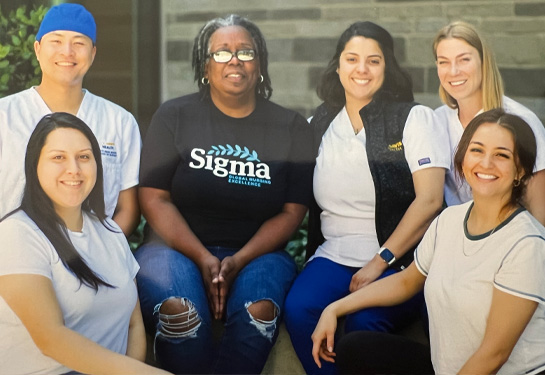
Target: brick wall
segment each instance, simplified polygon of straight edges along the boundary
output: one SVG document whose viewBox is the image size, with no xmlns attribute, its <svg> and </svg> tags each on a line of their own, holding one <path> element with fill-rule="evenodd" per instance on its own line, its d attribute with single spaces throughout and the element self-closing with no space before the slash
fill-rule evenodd
<svg viewBox="0 0 545 375">
<path fill-rule="evenodd" d="M 336 40 L 348 25 L 358 20 L 370 20 L 386 28 L 394 37 L 397 58 L 412 75 L 417 100 L 432 107 L 440 105 L 437 95 L 438 80 L 431 50 L 431 42 L 437 30 L 451 21 L 461 19 L 477 26 L 495 51 L 506 86 L 506 93 L 529 107 L 545 121 L 545 0 L 444 0 L 440 1 L 372 0 L 162 0 L 162 100 L 196 91 L 191 68 L 191 51 L 194 38 L 201 26 L 209 19 L 231 13 L 236 13 L 248 17 L 260 27 L 267 41 L 270 57 L 270 73 L 274 91 L 271 100 L 307 115 L 319 104 L 315 89 L 318 78 L 334 51 Z"/>
</svg>

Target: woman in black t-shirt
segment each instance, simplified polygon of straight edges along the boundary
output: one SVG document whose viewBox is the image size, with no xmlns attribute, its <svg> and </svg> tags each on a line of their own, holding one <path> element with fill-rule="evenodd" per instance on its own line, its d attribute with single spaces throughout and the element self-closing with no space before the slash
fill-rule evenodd
<svg viewBox="0 0 545 375">
<path fill-rule="evenodd" d="M 193 65 L 200 92 L 165 102 L 154 116 L 143 146 L 139 194 L 142 210 L 152 230 L 136 255 L 141 267 L 138 280 L 144 319 L 148 329 L 154 333 L 156 357 L 163 367 L 177 373 L 260 373 L 277 335 L 278 319 L 288 290 L 296 274 L 295 263 L 282 249 L 305 215 L 311 190 L 312 171 L 309 127 L 301 116 L 269 101 L 272 92 L 267 67 L 267 50 L 262 34 L 251 21 L 232 15 L 207 22 L 196 37 L 193 52 Z M 218 350 L 214 348 L 211 329 L 212 319 L 225 319 L 225 328 Z"/>
</svg>

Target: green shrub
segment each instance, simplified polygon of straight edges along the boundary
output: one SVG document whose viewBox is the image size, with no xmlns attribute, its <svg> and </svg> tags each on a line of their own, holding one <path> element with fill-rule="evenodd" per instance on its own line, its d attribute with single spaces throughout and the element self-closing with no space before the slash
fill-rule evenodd
<svg viewBox="0 0 545 375">
<path fill-rule="evenodd" d="M 0 97 L 6 96 L 23 90 L 29 87 L 40 83 L 40 68 L 34 52 L 35 35 L 44 16 L 48 9 L 42 5 L 36 7 L 35 5 L 32 10 L 27 11 L 27 7 L 23 5 L 11 11 L 5 16 L 0 6 Z"/>
<path fill-rule="evenodd" d="M 308 213 L 304 219 L 302 223 L 298 229 L 294 234 L 290 241 L 287 245 L 286 250 L 294 259 L 300 271 L 302 269 L 306 258 L 306 248 L 308 236 Z"/>
</svg>

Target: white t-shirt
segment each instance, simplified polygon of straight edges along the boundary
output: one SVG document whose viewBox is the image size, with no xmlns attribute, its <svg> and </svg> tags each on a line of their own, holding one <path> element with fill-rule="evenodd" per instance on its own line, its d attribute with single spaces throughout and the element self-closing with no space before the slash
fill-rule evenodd
<svg viewBox="0 0 545 375">
<path fill-rule="evenodd" d="M 141 141 L 138 125 L 131 114 L 119 106 L 109 101 L 84 90 L 84 97 L 77 115 L 82 120 L 91 128 L 96 137 L 101 148 L 104 177 L 104 187 L 106 214 L 112 218 L 117 203 L 119 192 L 137 185 L 139 169 Z M 24 162 L 28 140 L 32 132 L 42 117 L 51 112 L 35 88 L 30 88 L 19 93 L 0 99 L 0 218 L 15 209 L 20 205 L 25 183 L 24 168 Z"/>
<path fill-rule="evenodd" d="M 525 210 L 519 210 L 493 231 L 479 236 L 470 236 L 465 230 L 468 211 L 472 205 L 472 201 L 465 204 L 449 207 L 431 224 L 415 253 L 415 263 L 418 269 L 427 279 L 425 285 L 425 297 L 429 315 L 432 360 L 436 374 L 455 374 L 478 348 L 483 340 L 494 288 L 518 297 L 538 302 L 538 307 L 514 348 L 508 360 L 497 374 L 535 374 L 545 369 L 545 228 Z"/>
<path fill-rule="evenodd" d="M 445 200 L 448 206 L 464 203 L 473 199 L 471 189 L 464 180 L 462 184 L 456 179 L 454 165 L 454 156 L 459 142 L 462 136 L 464 129 L 458 117 L 458 110 L 444 105 L 434 110 L 440 122 L 447 125 L 450 141 L 451 163 L 450 171 L 447 173 L 445 183 Z M 532 129 L 536 138 L 537 149 L 535 172 L 545 169 L 545 128 L 537 116 L 530 110 L 519 103 L 505 96 L 503 98 L 503 109 L 508 113 L 516 115 L 520 117 L 528 123 Z"/>
<path fill-rule="evenodd" d="M 96 217 L 85 213 L 82 232 L 69 232 L 70 239 L 88 266 L 101 278 L 116 288 L 111 288 L 100 286 L 98 292 L 82 283 L 63 265 L 51 243 L 31 219 L 23 211 L 19 211 L 0 223 L 0 237 L 2 241 L 2 248 L 0 252 L 0 276 L 14 274 L 31 274 L 45 276 L 51 280 L 66 326 L 108 349 L 124 355 L 127 349 L 128 329 L 131 315 L 136 305 L 137 295 L 136 287 L 133 281 L 139 268 L 120 229 L 111 219 L 107 222 L 119 232 L 113 232 L 104 227 Z M 20 374 L 61 374 L 71 370 L 42 354 L 21 321 L 1 296 L 0 298 L 0 372 L 11 375 Z M 40 319 L 40 307 L 36 305 L 36 319 Z"/>
<path fill-rule="evenodd" d="M 316 250 L 315 257 L 325 257 L 337 263 L 354 267 L 362 267 L 378 252 L 379 246 L 375 226 L 375 189 L 368 162 L 366 150 L 366 132 L 362 131 L 355 135 L 345 106 L 334 119 L 323 136 L 316 161 L 313 185 L 316 201 L 323 211 L 321 215 L 321 229 L 326 241 Z M 417 105 L 411 109 L 404 128 L 402 141 L 407 162 L 412 173 L 425 168 L 436 167 L 449 168 L 450 156 L 448 150 L 446 128 L 438 123 L 433 111 L 428 107 Z M 429 158 L 430 163 L 418 163 Z"/>
</svg>

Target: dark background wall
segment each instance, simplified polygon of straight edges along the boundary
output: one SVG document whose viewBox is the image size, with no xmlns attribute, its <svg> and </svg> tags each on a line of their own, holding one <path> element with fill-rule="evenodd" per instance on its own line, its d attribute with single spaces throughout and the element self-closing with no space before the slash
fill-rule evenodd
<svg viewBox="0 0 545 375">
<path fill-rule="evenodd" d="M 394 37 L 397 56 L 400 62 L 412 74 L 417 100 L 432 107 L 440 105 L 437 95 L 438 81 L 430 43 L 438 29 L 454 20 L 463 19 L 477 26 L 494 49 L 505 82 L 507 95 L 523 102 L 545 120 L 545 1 L 538 0 L 343 0 L 201 0 L 163 0 L 161 13 L 163 30 L 162 45 L 162 100 L 197 90 L 191 73 L 190 58 L 193 39 L 206 20 L 231 13 L 238 13 L 256 22 L 266 37 L 270 54 L 270 71 L 274 91 L 272 100 L 309 115 L 319 102 L 314 92 L 319 76 L 333 53 L 338 36 L 354 21 L 369 20 L 384 26 Z"/>
<path fill-rule="evenodd" d="M 412 75 L 417 100 L 432 107 L 440 105 L 437 95 L 438 81 L 431 51 L 431 42 L 437 30 L 452 20 L 463 19 L 477 26 L 493 47 L 506 85 L 506 93 L 531 108 L 545 122 L 545 0 L 297 0 L 113 0 L 77 0 L 94 14 L 98 27 L 97 57 L 85 81 L 86 88 L 123 106 L 136 116 L 143 131 L 147 128 L 152 115 L 162 101 L 197 90 L 190 64 L 194 36 L 208 19 L 232 13 L 238 13 L 256 22 L 266 37 L 270 54 L 270 70 L 274 91 L 272 100 L 309 116 L 319 103 L 314 91 L 320 74 L 331 56 L 338 36 L 350 23 L 360 20 L 371 20 L 385 27 L 394 35 L 398 60 Z M 3 11 L 22 4 L 52 4 L 60 1 L 34 0 L 0 0 Z"/>
<path fill-rule="evenodd" d="M 139 122 L 142 131 L 144 132 L 154 112 L 160 103 L 159 92 L 160 61 L 159 46 L 160 35 L 159 18 L 160 2 L 147 0 L 82 0 L 77 2 L 83 5 L 94 15 L 97 25 L 97 56 L 93 65 L 85 80 L 85 87 L 94 93 L 103 96 L 124 107 L 133 113 Z"/>
</svg>

